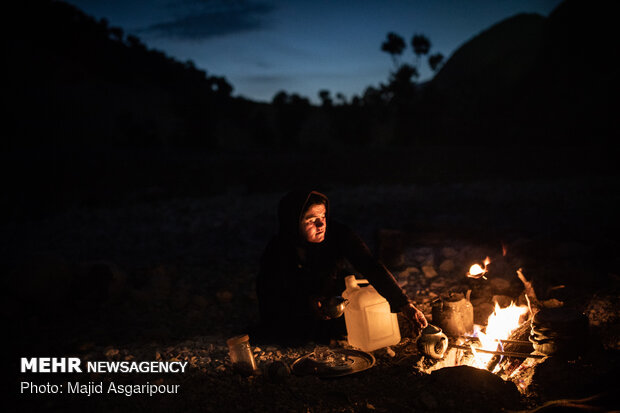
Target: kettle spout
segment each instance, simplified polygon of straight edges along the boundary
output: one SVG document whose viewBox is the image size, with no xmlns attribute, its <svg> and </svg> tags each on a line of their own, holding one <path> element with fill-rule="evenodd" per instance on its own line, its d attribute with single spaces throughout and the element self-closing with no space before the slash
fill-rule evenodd
<svg viewBox="0 0 620 413">
<path fill-rule="evenodd" d="M 323 303 L 322 310 L 324 316 L 329 319 L 341 317 L 344 312 L 344 310 L 350 301 L 341 296 L 331 296 L 327 301 Z"/>
</svg>

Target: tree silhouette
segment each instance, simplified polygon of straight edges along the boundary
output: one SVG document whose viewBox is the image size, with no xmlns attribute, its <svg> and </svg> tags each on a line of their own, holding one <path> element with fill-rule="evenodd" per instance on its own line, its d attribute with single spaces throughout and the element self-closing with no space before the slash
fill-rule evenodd
<svg viewBox="0 0 620 413">
<path fill-rule="evenodd" d="M 216 93 L 218 97 L 225 98 L 229 97 L 234 89 L 232 85 L 223 77 L 217 76 L 210 76 L 208 79 L 211 85 L 211 90 Z"/>
<path fill-rule="evenodd" d="M 347 100 L 345 95 L 343 93 L 339 92 L 337 92 L 336 95 L 336 99 L 340 105 L 345 105 L 347 104 Z"/>
<path fill-rule="evenodd" d="M 387 40 L 382 43 L 381 50 L 391 55 L 391 57 L 396 69 L 400 65 L 399 57 L 403 52 L 406 46 L 404 38 L 397 34 L 392 32 L 387 34 Z"/>
<path fill-rule="evenodd" d="M 428 62 L 430 67 L 433 72 L 437 72 L 443 63 L 444 57 L 441 53 L 436 53 L 430 56 L 429 57 Z"/>
<path fill-rule="evenodd" d="M 422 34 L 417 34 L 412 37 L 411 43 L 414 53 L 416 56 L 416 66 L 417 68 L 420 57 L 429 53 L 431 46 L 430 40 L 426 36 Z"/>
<path fill-rule="evenodd" d="M 390 76 L 388 88 L 390 96 L 390 101 L 398 104 L 402 104 L 411 101 L 415 91 L 415 86 L 414 79 L 418 79 L 419 75 L 417 68 L 407 64 L 403 64 L 399 69 Z"/>
<path fill-rule="evenodd" d="M 130 34 L 126 37 L 126 41 L 128 45 L 130 48 L 141 49 L 146 50 L 146 47 L 142 42 L 139 37 Z"/>
<path fill-rule="evenodd" d="M 276 110 L 276 114 L 278 133 L 279 137 L 278 142 L 281 147 L 298 148 L 300 143 L 299 137 L 302 126 L 309 111 L 310 106 L 310 101 L 306 98 L 294 93 L 289 95 L 286 91 L 280 91 L 272 98 L 272 104 Z"/>
<path fill-rule="evenodd" d="M 328 89 L 323 89 L 318 92 L 318 95 L 322 103 L 323 108 L 324 107 L 329 107 L 333 106 L 333 101 L 331 97 L 331 93 Z"/>
<path fill-rule="evenodd" d="M 390 77 L 391 83 L 411 83 L 414 81 L 411 79 L 415 78 L 418 79 L 419 75 L 417 68 L 407 64 L 404 64 Z"/>
<path fill-rule="evenodd" d="M 117 41 L 122 42 L 123 40 L 124 33 L 122 28 L 116 27 L 111 27 L 109 30 L 110 36 L 112 39 Z"/>
<path fill-rule="evenodd" d="M 288 103 L 288 95 L 286 91 L 282 90 L 278 92 L 277 92 L 272 99 L 272 104 L 277 107 L 282 106 Z"/>
</svg>

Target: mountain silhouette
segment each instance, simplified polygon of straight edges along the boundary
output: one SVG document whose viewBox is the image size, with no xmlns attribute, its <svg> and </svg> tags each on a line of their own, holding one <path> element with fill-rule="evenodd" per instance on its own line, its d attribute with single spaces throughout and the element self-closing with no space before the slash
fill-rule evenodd
<svg viewBox="0 0 620 413">
<path fill-rule="evenodd" d="M 453 141 L 518 145 L 526 143 L 608 145 L 613 137 L 617 135 L 614 117 L 611 112 L 611 99 L 619 88 L 613 61 L 618 53 L 613 34 L 615 19 L 610 2 L 602 1 L 587 2 L 569 0 L 562 3 L 546 18 L 533 14 L 521 14 L 499 22 L 462 45 L 450 58 L 431 82 L 427 94 L 432 97 L 425 103 L 433 106 L 438 135 Z"/>
</svg>

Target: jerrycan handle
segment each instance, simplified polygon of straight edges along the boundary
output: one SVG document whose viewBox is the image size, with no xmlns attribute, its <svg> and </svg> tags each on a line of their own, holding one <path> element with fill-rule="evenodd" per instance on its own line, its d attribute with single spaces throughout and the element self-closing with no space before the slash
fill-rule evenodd
<svg viewBox="0 0 620 413">
<path fill-rule="evenodd" d="M 350 275 L 345 277 L 345 283 L 346 289 L 358 289 L 360 288 L 359 284 L 369 284 L 368 280 L 364 279 L 357 279 L 356 280 L 355 275 Z"/>
<path fill-rule="evenodd" d="M 356 280 L 355 275 L 350 275 L 345 277 L 345 285 L 347 290 L 351 289 L 355 289 L 359 288 Z"/>
</svg>

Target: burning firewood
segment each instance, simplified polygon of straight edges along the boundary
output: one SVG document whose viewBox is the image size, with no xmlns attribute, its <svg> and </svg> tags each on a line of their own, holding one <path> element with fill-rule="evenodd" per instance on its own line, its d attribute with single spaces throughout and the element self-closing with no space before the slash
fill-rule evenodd
<svg viewBox="0 0 620 413">
<path fill-rule="evenodd" d="M 531 281 L 528 281 L 523 274 L 522 270 L 521 268 L 517 270 L 517 274 L 519 278 L 522 282 L 524 286 L 526 299 L 527 298 L 530 304 L 540 308 L 541 304 L 537 297 Z"/>
<path fill-rule="evenodd" d="M 529 320 L 522 324 L 510 334 L 508 340 L 501 343 L 503 347 L 503 352 L 509 352 L 529 354 L 533 351 L 532 345 L 528 340 L 530 332 L 530 324 Z M 490 360 L 487 366 L 488 371 L 493 371 L 499 363 L 501 371 L 508 373 L 508 375 L 522 363 L 524 359 L 507 356 L 502 359 L 502 356 L 496 355 Z"/>
</svg>

